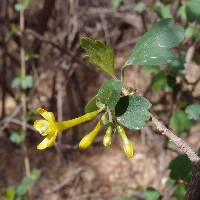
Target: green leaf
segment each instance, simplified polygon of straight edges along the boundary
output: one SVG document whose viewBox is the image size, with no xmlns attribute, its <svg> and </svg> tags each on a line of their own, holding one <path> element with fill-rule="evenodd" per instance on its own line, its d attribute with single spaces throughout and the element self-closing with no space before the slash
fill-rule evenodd
<svg viewBox="0 0 200 200">
<path fill-rule="evenodd" d="M 144 65 L 146 66 L 143 66 L 144 72 L 148 74 L 149 73 L 150 74 L 154 74 L 159 72 L 161 70 L 157 67 L 159 66 Z"/>
<path fill-rule="evenodd" d="M 25 133 L 19 131 L 15 131 L 13 132 L 12 132 L 9 139 L 10 139 L 10 141 L 16 144 L 20 144 L 24 141 L 25 137 Z"/>
<path fill-rule="evenodd" d="M 115 112 L 117 119 L 118 123 L 130 129 L 142 129 L 145 125 L 146 121 L 150 119 L 150 114 L 148 110 L 151 106 L 151 103 L 145 98 L 141 96 L 125 96 L 121 98 L 120 99 L 116 106 Z"/>
<path fill-rule="evenodd" d="M 186 6 L 186 12 L 188 20 L 192 22 L 196 22 L 200 23 L 200 0 L 192 0 L 188 1 L 188 2 Z"/>
<path fill-rule="evenodd" d="M 173 186 L 174 185 L 176 181 L 173 179 L 169 177 L 166 182 L 165 185 L 169 187 L 169 186 Z"/>
<path fill-rule="evenodd" d="M 173 73 L 178 74 L 182 74 L 184 69 L 186 68 L 184 68 L 185 58 L 178 58 L 180 59 L 176 59 L 170 63 L 169 63 L 167 67 L 172 71 L 174 71 L 171 73 L 175 74 Z"/>
<path fill-rule="evenodd" d="M 111 109 L 114 109 L 117 103 L 120 98 L 121 89 L 122 85 L 121 86 L 121 81 L 117 80 L 109 80 L 105 82 L 100 88 L 97 95 L 98 96 L 97 98 L 99 102 L 107 106 Z"/>
<path fill-rule="evenodd" d="M 5 194 L 6 200 L 15 200 L 15 188 L 13 187 L 9 187 L 5 189 Z"/>
<path fill-rule="evenodd" d="M 185 37 L 186 39 L 190 38 L 194 38 L 195 34 L 196 36 L 196 32 L 197 30 L 193 27 L 190 26 L 186 28 L 188 29 L 185 30 Z"/>
<path fill-rule="evenodd" d="M 172 128 L 177 134 L 180 134 L 184 132 L 189 131 L 191 127 L 191 123 L 189 119 L 187 118 L 186 114 L 182 111 L 177 111 L 173 113 L 170 119 L 169 125 L 171 129 Z"/>
<path fill-rule="evenodd" d="M 186 4 L 183 4 L 179 7 L 178 14 L 180 16 L 181 20 L 185 22 L 186 21 L 187 21 L 186 7 Z"/>
<path fill-rule="evenodd" d="M 184 29 L 173 26 L 172 20 L 170 19 L 166 19 L 159 22 L 152 26 L 152 28 L 139 39 L 134 48 L 126 63 L 125 64 L 126 66 L 131 65 L 137 64 L 142 65 L 157 65 L 164 64 L 168 63 L 172 61 L 176 58 L 174 54 L 168 49 L 170 49 L 177 46 L 184 38 Z"/>
<path fill-rule="evenodd" d="M 39 54 L 33 52 L 29 50 L 30 51 L 27 51 L 25 56 L 26 58 L 26 60 L 30 60 L 37 59 L 39 58 Z"/>
<path fill-rule="evenodd" d="M 143 13 L 146 9 L 146 5 L 142 2 L 137 3 L 134 7 L 134 11 L 138 12 L 139 13 Z"/>
<path fill-rule="evenodd" d="M 21 79 L 18 77 L 17 77 L 13 79 L 11 83 L 11 87 L 14 88 L 19 88 L 21 85 Z"/>
<path fill-rule="evenodd" d="M 30 75 L 29 75 L 25 76 L 25 77 L 21 79 L 21 88 L 24 89 L 32 88 L 33 86 L 33 77 Z"/>
<path fill-rule="evenodd" d="M 122 4 L 123 0 L 112 0 L 112 7 L 115 9 L 120 8 L 118 7 Z"/>
<path fill-rule="evenodd" d="M 96 101 L 97 103 L 97 95 L 95 96 L 89 100 L 85 107 L 85 113 L 91 112 L 95 111 L 99 109 L 97 106 Z"/>
<path fill-rule="evenodd" d="M 18 26 L 17 28 L 16 24 L 12 24 L 9 31 L 7 32 L 5 36 L 5 40 L 7 41 L 14 35 L 18 32 Z"/>
<path fill-rule="evenodd" d="M 177 200 L 184 200 L 184 199 L 186 192 L 186 188 L 184 184 L 178 184 L 175 189 L 174 192 L 174 196 L 175 196 Z"/>
<path fill-rule="evenodd" d="M 121 200 L 138 200 L 134 197 L 123 197 L 121 198 L 119 199 Z"/>
<path fill-rule="evenodd" d="M 19 2 L 15 4 L 15 10 L 18 12 L 24 11 L 28 6 L 30 1 L 31 0 L 19 0 Z"/>
<path fill-rule="evenodd" d="M 188 26 L 185 32 L 185 35 L 186 39 L 192 39 L 190 38 L 197 40 L 197 41 L 200 40 L 200 34 L 198 30 L 199 29 L 194 28 L 196 27 L 189 26 L 189 28 Z"/>
<path fill-rule="evenodd" d="M 161 195 L 159 191 L 151 187 L 147 187 L 149 188 L 145 189 L 144 194 L 145 200 L 158 200 L 159 199 Z"/>
<path fill-rule="evenodd" d="M 153 77 L 151 84 L 152 89 L 156 92 L 160 92 L 162 88 L 163 90 L 167 85 L 167 77 L 164 71 L 162 71 L 158 73 Z"/>
<path fill-rule="evenodd" d="M 24 76 L 26 77 L 21 77 L 21 75 L 19 75 L 15 78 L 14 78 L 11 84 L 12 88 L 20 88 L 25 89 L 32 88 L 33 86 L 33 77 L 30 75 Z"/>
<path fill-rule="evenodd" d="M 96 40 L 93 40 L 87 37 L 82 37 L 80 41 L 80 44 L 82 48 L 86 51 L 86 57 L 90 63 L 94 64 L 100 69 L 112 76 L 114 75 L 114 54 L 113 49 L 109 46 L 100 41 Z"/>
<path fill-rule="evenodd" d="M 170 176 L 172 179 L 179 180 L 179 179 L 187 181 L 191 178 L 192 172 L 192 163 L 186 155 L 180 155 L 178 156 L 169 163 L 169 167 L 168 167 L 170 170 Z"/>
<path fill-rule="evenodd" d="M 186 109 L 185 111 L 189 119 L 199 120 L 200 118 L 200 104 L 191 104 L 193 105 L 189 105 Z"/>
<path fill-rule="evenodd" d="M 154 9 L 155 9 L 155 11 L 160 18 L 164 19 L 168 18 L 172 18 L 173 16 L 170 9 L 170 6 L 165 5 L 161 3 L 157 4 L 159 5 L 156 5 Z"/>
<path fill-rule="evenodd" d="M 27 177 L 23 178 L 22 182 L 17 186 L 16 191 L 17 197 L 20 197 L 26 194 L 30 188 L 34 185 L 36 181 L 39 177 L 40 175 L 40 171 L 35 169 L 33 170 L 32 171 L 30 176 L 25 176 Z"/>
</svg>

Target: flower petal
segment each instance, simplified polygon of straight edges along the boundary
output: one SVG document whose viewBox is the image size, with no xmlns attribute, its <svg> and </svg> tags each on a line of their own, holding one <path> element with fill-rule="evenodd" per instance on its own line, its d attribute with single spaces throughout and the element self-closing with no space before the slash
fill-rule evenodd
<svg viewBox="0 0 200 200">
<path fill-rule="evenodd" d="M 57 131 L 58 133 L 58 130 L 56 126 L 55 127 L 54 123 L 52 123 L 46 120 L 36 120 L 34 123 L 33 127 L 42 135 L 45 136 L 49 134 L 51 135 L 56 133 Z"/>
<path fill-rule="evenodd" d="M 37 108 L 36 110 L 41 116 L 42 114 L 42 118 L 43 117 L 47 120 L 51 122 L 55 122 L 55 118 L 54 113 L 46 111 L 45 109 L 41 108 Z"/>
<path fill-rule="evenodd" d="M 57 133 L 54 135 L 49 135 L 46 137 L 45 138 L 37 147 L 38 150 L 42 150 L 49 147 L 53 146 L 55 143 L 57 135 Z"/>
</svg>

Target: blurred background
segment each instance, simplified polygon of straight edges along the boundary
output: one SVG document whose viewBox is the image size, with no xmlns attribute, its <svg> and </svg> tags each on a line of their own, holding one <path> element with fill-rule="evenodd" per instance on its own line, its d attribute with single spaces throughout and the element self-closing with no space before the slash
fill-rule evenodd
<svg viewBox="0 0 200 200">
<path fill-rule="evenodd" d="M 58 200 L 68 199 L 73 200 L 169 200 L 182 200 L 186 190 L 187 180 L 175 180 L 171 178 L 169 164 L 178 154 L 173 145 L 165 138 L 157 133 L 150 124 L 140 131 L 129 131 L 129 136 L 134 143 L 135 155 L 133 159 L 128 159 L 124 154 L 120 143 L 116 137 L 110 147 L 106 148 L 102 145 L 103 134 L 99 134 L 94 143 L 90 148 L 84 151 L 79 150 L 78 145 L 80 140 L 94 125 L 94 121 L 78 126 L 63 133 L 59 138 L 56 146 L 39 152 L 35 147 L 43 139 L 32 127 L 33 121 L 39 118 L 35 112 L 35 108 L 42 107 L 54 112 L 58 120 L 67 120 L 82 115 L 84 111 L 84 107 L 88 100 L 97 93 L 99 87 L 108 77 L 83 59 L 83 51 L 80 47 L 80 36 L 86 36 L 103 41 L 112 46 L 116 55 L 115 66 L 119 76 L 120 68 L 126 60 L 139 37 L 151 27 L 153 23 L 168 17 L 173 18 L 176 24 L 186 29 L 186 38 L 182 44 L 174 50 L 178 58 L 175 63 L 168 66 L 154 67 L 147 67 L 135 66 L 126 70 L 125 77 L 125 83 L 133 89 L 137 89 L 137 93 L 143 95 L 151 101 L 153 105 L 152 112 L 156 113 L 163 122 L 171 128 L 197 151 L 199 146 L 199 139 L 200 127 L 198 121 L 192 122 L 187 118 L 184 109 L 188 104 L 200 102 L 200 83 L 199 28 L 200 14 L 196 8 L 200 9 L 200 2 L 196 0 L 191 15 L 188 1 L 158 0 L 141 1 L 127 0 L 42 0 L 38 1 L 28 0 L 0 0 L 0 161 L 0 183 L 1 199 Z M 186 170 L 181 173 L 191 173 Z M 178 166 L 182 169 L 182 165 Z"/>
</svg>

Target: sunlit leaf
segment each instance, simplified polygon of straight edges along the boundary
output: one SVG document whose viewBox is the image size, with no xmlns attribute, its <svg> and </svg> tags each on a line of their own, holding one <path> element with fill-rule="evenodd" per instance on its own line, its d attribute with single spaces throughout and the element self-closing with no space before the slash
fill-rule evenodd
<svg viewBox="0 0 200 200">
<path fill-rule="evenodd" d="M 10 188 L 6 188 L 4 193 L 5 193 L 6 200 L 15 200 L 15 192 L 16 192 L 14 187 L 8 187 Z"/>
<path fill-rule="evenodd" d="M 145 200 L 158 200 L 159 199 L 161 195 L 159 191 L 151 187 L 150 187 L 146 189 L 145 188 L 144 194 Z"/>
<path fill-rule="evenodd" d="M 141 13 L 145 11 L 146 9 L 146 5 L 142 2 L 137 3 L 134 7 L 134 11 L 139 12 L 137 13 Z"/>
<path fill-rule="evenodd" d="M 161 21 L 152 26 L 152 28 L 139 39 L 134 48 L 126 63 L 125 64 L 126 66 L 131 65 L 137 64 L 142 65 L 155 65 L 166 64 L 174 60 L 177 57 L 169 50 L 172 48 L 178 46 L 180 42 L 184 39 L 184 30 L 181 28 L 174 26 L 171 19 L 165 19 Z"/>
<path fill-rule="evenodd" d="M 89 62 L 95 65 L 100 69 L 104 71 L 110 75 L 113 76 L 115 72 L 114 71 L 114 56 L 113 49 L 109 46 L 102 42 L 97 40 L 93 40 L 87 37 L 82 37 L 80 41 L 81 47 L 86 51 L 86 55 L 85 58 L 87 58 Z"/>
<path fill-rule="evenodd" d="M 154 9 L 155 9 L 155 11 L 160 18 L 164 19 L 168 18 L 172 18 L 173 16 L 170 9 L 170 6 L 162 4 L 163 3 L 158 3 L 160 4 L 156 5 Z"/>
<path fill-rule="evenodd" d="M 15 131 L 13 132 L 12 132 L 9 139 L 11 140 L 9 141 L 12 141 L 14 143 L 19 144 L 23 142 L 25 138 L 25 133 L 24 133 L 20 131 Z"/>
<path fill-rule="evenodd" d="M 186 192 L 186 188 L 185 184 L 181 183 L 183 184 L 178 184 L 175 189 L 174 192 L 174 196 L 175 196 L 177 200 L 183 200 L 185 196 Z"/>
<path fill-rule="evenodd" d="M 15 10 L 19 12 L 23 11 L 28 7 L 30 0 L 19 0 L 19 2 L 15 4 Z"/>
<path fill-rule="evenodd" d="M 189 105 L 186 109 L 185 111 L 189 119 L 193 119 L 196 120 L 200 119 L 200 104 L 191 104 L 193 105 Z"/>
<path fill-rule="evenodd" d="M 112 7 L 115 9 L 120 8 L 118 7 L 122 4 L 123 0 L 112 0 Z"/>
</svg>

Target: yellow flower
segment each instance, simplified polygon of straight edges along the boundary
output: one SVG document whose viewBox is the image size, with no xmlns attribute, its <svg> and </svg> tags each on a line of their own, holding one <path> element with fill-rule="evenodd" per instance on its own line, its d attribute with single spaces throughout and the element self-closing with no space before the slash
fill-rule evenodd
<svg viewBox="0 0 200 200">
<path fill-rule="evenodd" d="M 119 134 L 122 140 L 123 144 L 123 148 L 126 155 L 130 158 L 132 158 L 134 154 L 133 147 L 133 143 L 129 140 L 123 127 L 122 127 L 118 125 L 117 128 Z"/>
<path fill-rule="evenodd" d="M 55 121 L 55 117 L 53 113 L 51 112 L 49 112 L 41 108 L 38 108 L 36 111 L 40 114 L 41 114 L 44 119 L 45 120 L 36 120 L 33 125 L 36 130 L 42 135 L 46 137 L 45 138 L 37 147 L 37 149 L 42 150 L 55 144 L 56 139 L 59 132 L 77 125 L 90 120 L 97 116 L 98 114 L 101 110 L 99 110 L 92 112 L 86 114 L 82 116 L 71 120 L 59 122 Z"/>
<path fill-rule="evenodd" d="M 101 122 L 98 122 L 96 126 L 90 133 L 83 137 L 79 144 L 79 146 L 81 149 L 85 149 L 89 147 L 92 143 L 99 132 L 102 128 L 102 126 Z"/>
<path fill-rule="evenodd" d="M 110 146 L 112 142 L 112 138 L 113 128 L 112 126 L 108 126 L 107 130 L 106 131 L 105 135 L 103 139 L 103 143 L 105 147 Z"/>
</svg>

